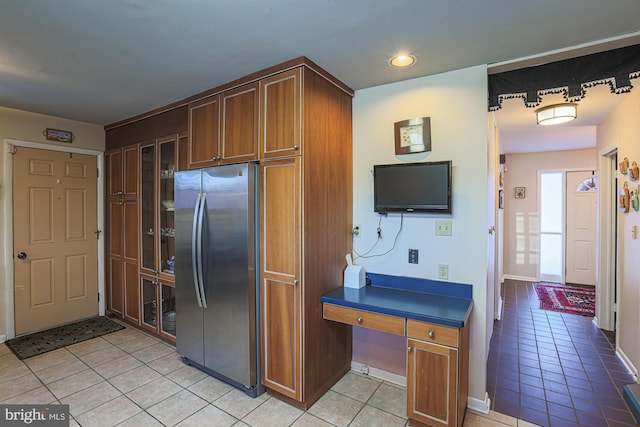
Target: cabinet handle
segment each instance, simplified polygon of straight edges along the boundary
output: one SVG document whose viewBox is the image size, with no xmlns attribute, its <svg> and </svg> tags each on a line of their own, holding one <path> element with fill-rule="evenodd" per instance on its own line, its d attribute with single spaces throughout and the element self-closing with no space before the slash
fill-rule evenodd
<svg viewBox="0 0 640 427">
<path fill-rule="evenodd" d="M 117 195 L 122 196 L 124 194 L 123 191 L 119 191 L 118 190 Z"/>
<path fill-rule="evenodd" d="M 293 280 L 292 284 L 295 286 L 297 286 L 299 282 L 296 278 L 295 280 Z"/>
<path fill-rule="evenodd" d="M 358 317 L 357 320 L 358 323 L 362 323 L 363 322 L 363 318 L 362 317 Z"/>
<path fill-rule="evenodd" d="M 407 350 L 409 353 L 412 351 L 412 347 L 410 346 L 409 347 L 408 345 Z"/>
<path fill-rule="evenodd" d="M 217 156 L 217 160 L 219 161 L 223 159 L 222 158 L 221 156 Z"/>
<path fill-rule="evenodd" d="M 119 204 L 117 205 L 123 206 L 124 204 L 125 203 L 121 201 L 117 203 Z"/>
<path fill-rule="evenodd" d="M 299 146 L 298 145 L 294 145 L 292 148 L 294 149 L 292 150 L 298 150 L 299 148 Z"/>
<path fill-rule="evenodd" d="M 433 339 L 435 336 L 435 335 L 434 331 L 429 331 L 428 334 L 429 337 Z"/>
</svg>

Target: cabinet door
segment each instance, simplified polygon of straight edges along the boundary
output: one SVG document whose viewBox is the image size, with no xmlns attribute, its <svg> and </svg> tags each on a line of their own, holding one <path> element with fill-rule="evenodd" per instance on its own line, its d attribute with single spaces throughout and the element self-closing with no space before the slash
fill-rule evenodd
<svg viewBox="0 0 640 427">
<path fill-rule="evenodd" d="M 124 281 L 123 285 L 124 291 L 124 317 L 129 321 L 135 324 L 139 324 L 140 316 L 139 317 L 140 309 L 140 299 L 139 294 L 140 292 L 138 276 L 138 266 L 137 262 L 124 261 L 123 264 L 123 275 Z"/>
<path fill-rule="evenodd" d="M 222 162 L 226 164 L 258 160 L 258 82 L 225 92 L 221 95 L 222 103 Z"/>
<path fill-rule="evenodd" d="M 107 257 L 108 261 L 107 270 L 107 310 L 113 314 L 122 316 L 124 311 L 123 279 L 123 263 L 122 259 L 123 251 L 123 206 L 124 202 L 120 200 L 111 200 L 108 202 L 107 215 Z"/>
<path fill-rule="evenodd" d="M 190 169 L 195 168 L 199 168 L 217 165 L 220 159 L 219 142 L 220 138 L 219 133 L 219 95 L 189 105 L 189 157 L 188 166 Z"/>
<path fill-rule="evenodd" d="M 158 317 L 158 300 L 157 293 L 158 283 L 156 279 L 152 277 L 140 276 L 141 302 L 141 325 L 152 332 L 157 333 Z"/>
<path fill-rule="evenodd" d="M 107 194 L 109 198 L 124 197 L 123 180 L 123 154 L 121 149 L 115 149 L 117 150 L 110 151 L 106 153 L 106 165 L 107 187 Z"/>
<path fill-rule="evenodd" d="M 138 193 L 138 152 L 139 148 L 138 145 L 123 147 L 123 180 L 124 178 L 123 187 L 123 191 L 124 197 L 137 197 Z"/>
<path fill-rule="evenodd" d="M 300 157 L 284 160 L 263 162 L 261 166 L 261 243 L 262 251 L 261 292 L 262 298 L 261 305 L 263 320 L 262 346 L 263 384 L 272 389 L 297 400 L 302 400 L 301 319 L 300 245 L 301 239 L 300 212 Z"/>
<path fill-rule="evenodd" d="M 261 151 L 261 159 L 283 157 L 301 154 L 302 150 L 301 126 L 302 100 L 301 94 L 302 70 L 299 68 L 276 75 L 261 81 L 260 88 L 261 127 L 260 131 Z"/>
<path fill-rule="evenodd" d="M 159 269 L 159 274 L 168 280 L 174 280 L 175 250 L 174 194 L 174 177 L 177 139 L 174 135 L 173 137 L 162 139 L 158 141 L 159 166 L 158 189 L 159 193 L 158 200 L 158 224 L 159 228 L 157 237 L 158 241 L 159 249 L 158 253 L 160 258 L 157 262 Z"/>
<path fill-rule="evenodd" d="M 437 345 L 416 340 L 408 339 L 407 382 L 407 417 L 432 426 L 456 426 L 457 391 L 458 377 L 458 349 Z"/>
<path fill-rule="evenodd" d="M 156 256 L 156 236 L 158 232 L 156 225 L 156 162 L 155 158 L 156 154 L 156 150 L 155 143 L 141 147 L 141 231 L 141 269 L 146 271 L 149 275 L 157 273 Z"/>
<path fill-rule="evenodd" d="M 160 293 L 160 311 L 159 315 L 160 321 L 160 326 L 159 330 L 160 334 L 171 341 L 175 342 L 176 328 L 176 314 L 175 291 L 175 285 L 167 282 L 166 283 L 160 282 L 158 290 Z"/>
</svg>

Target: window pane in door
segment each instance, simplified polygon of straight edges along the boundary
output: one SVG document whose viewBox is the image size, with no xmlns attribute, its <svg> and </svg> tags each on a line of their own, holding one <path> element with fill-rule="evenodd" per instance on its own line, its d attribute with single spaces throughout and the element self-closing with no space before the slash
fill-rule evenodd
<svg viewBox="0 0 640 427">
<path fill-rule="evenodd" d="M 562 233 L 563 229 L 563 177 L 561 172 L 543 173 L 540 176 L 540 198 L 541 208 L 540 206 L 541 218 L 540 229 L 541 233 L 549 232 L 554 233 Z"/>
<path fill-rule="evenodd" d="M 546 276 L 561 276 L 562 272 L 562 234 L 541 234 L 540 239 L 541 244 L 540 263 L 540 274 Z"/>
</svg>

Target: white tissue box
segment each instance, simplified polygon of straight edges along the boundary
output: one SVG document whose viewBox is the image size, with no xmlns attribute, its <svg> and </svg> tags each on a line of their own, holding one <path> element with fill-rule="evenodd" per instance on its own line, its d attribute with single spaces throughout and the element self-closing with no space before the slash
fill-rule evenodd
<svg viewBox="0 0 640 427">
<path fill-rule="evenodd" d="M 344 272 L 344 287 L 358 289 L 364 287 L 366 284 L 366 273 L 364 267 L 360 266 L 352 265 L 347 267 Z"/>
</svg>

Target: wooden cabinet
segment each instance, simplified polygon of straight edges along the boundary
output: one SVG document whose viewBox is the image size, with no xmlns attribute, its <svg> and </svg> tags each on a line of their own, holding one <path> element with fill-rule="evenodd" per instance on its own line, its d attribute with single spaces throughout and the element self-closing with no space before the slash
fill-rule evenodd
<svg viewBox="0 0 640 427">
<path fill-rule="evenodd" d="M 252 83 L 221 93 L 222 118 L 221 163 L 226 164 L 237 163 L 258 160 L 258 112 L 258 83 Z"/>
<path fill-rule="evenodd" d="M 189 105 L 189 146 L 188 169 L 216 166 L 221 158 L 219 143 L 220 139 L 219 127 L 220 99 L 219 94 Z"/>
<path fill-rule="evenodd" d="M 258 151 L 258 83 L 256 82 L 232 89 L 191 104 L 189 108 L 189 144 L 190 150 L 188 168 L 198 168 L 258 160 L 259 156 Z"/>
<path fill-rule="evenodd" d="M 263 384 L 274 394 L 301 408 L 308 408 L 351 367 L 351 333 L 347 325 L 323 321 L 321 296 L 341 285 L 345 266 L 344 254 L 349 252 L 351 239 L 350 228 L 352 213 L 351 94 L 332 83 L 328 78 L 304 66 L 260 80 L 261 187 L 260 200 L 261 232 L 261 291 Z"/>
<path fill-rule="evenodd" d="M 323 303 L 323 311 L 325 319 L 395 334 L 407 336 L 407 415 L 411 422 L 435 427 L 448 426 L 462 427 L 468 394 L 469 334 L 468 324 L 460 328 L 444 326 L 366 310 L 332 304 Z"/>
<path fill-rule="evenodd" d="M 140 217 L 141 221 L 140 239 L 141 247 L 140 277 L 138 288 L 141 295 L 140 309 L 142 313 L 140 325 L 169 341 L 175 342 L 175 299 L 174 295 L 175 283 L 174 271 L 175 259 L 174 179 L 179 141 L 179 135 L 172 135 L 141 146 L 140 152 L 141 164 L 141 197 Z"/>
<path fill-rule="evenodd" d="M 139 146 L 135 146 L 113 150 L 106 153 L 106 171 L 107 193 L 106 225 L 107 269 L 106 273 L 107 285 L 107 311 L 112 315 L 135 323 L 139 322 L 139 298 L 137 278 L 138 268 L 138 239 L 132 236 L 138 236 L 138 152 Z"/>
<path fill-rule="evenodd" d="M 106 152 L 107 186 L 107 198 L 135 198 L 138 194 L 137 186 L 138 186 L 137 174 L 138 168 L 138 146 L 135 145 Z"/>
<path fill-rule="evenodd" d="M 149 276 L 142 274 L 140 276 L 141 302 L 142 315 L 141 318 L 141 326 L 169 341 L 175 343 L 176 328 L 175 323 L 176 319 L 175 302 L 175 284 L 170 282 L 165 282 L 155 276 Z"/>
<path fill-rule="evenodd" d="M 301 297 L 300 274 L 301 217 L 300 204 L 300 157 L 276 161 L 266 162 L 261 166 L 261 242 L 263 267 L 262 272 L 263 350 L 263 384 L 293 399 L 302 400 L 301 389 L 301 356 L 300 352 L 301 334 L 300 323 Z"/>
<path fill-rule="evenodd" d="M 407 364 L 407 416 L 411 419 L 432 426 L 462 426 L 464 417 L 468 392 L 468 326 L 460 329 L 407 320 L 407 347 L 408 351 Z"/>
<path fill-rule="evenodd" d="M 297 68 L 262 80 L 260 86 L 261 123 L 260 136 L 261 158 L 265 159 L 286 156 L 299 155 L 302 151 L 302 139 L 300 133 L 301 128 L 302 100 L 301 96 L 303 68 Z"/>
</svg>

